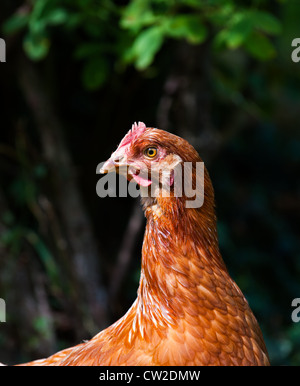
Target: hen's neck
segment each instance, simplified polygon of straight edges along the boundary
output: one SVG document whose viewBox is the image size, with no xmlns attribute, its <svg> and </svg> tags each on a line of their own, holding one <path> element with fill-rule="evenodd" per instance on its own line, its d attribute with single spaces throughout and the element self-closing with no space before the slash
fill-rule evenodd
<svg viewBox="0 0 300 386">
<path fill-rule="evenodd" d="M 214 198 L 208 196 L 202 208 L 192 209 L 187 209 L 183 198 L 170 197 L 166 198 L 159 198 L 144 203 L 147 222 L 142 252 L 142 266 L 140 284 L 138 295 L 138 303 L 144 308 L 143 313 L 157 323 L 169 325 L 175 322 L 182 316 L 184 305 L 193 299 L 197 304 L 197 287 L 206 271 L 211 271 L 214 267 L 226 271 L 225 266 L 219 252 L 216 225 L 216 218 L 214 212 Z"/>
</svg>

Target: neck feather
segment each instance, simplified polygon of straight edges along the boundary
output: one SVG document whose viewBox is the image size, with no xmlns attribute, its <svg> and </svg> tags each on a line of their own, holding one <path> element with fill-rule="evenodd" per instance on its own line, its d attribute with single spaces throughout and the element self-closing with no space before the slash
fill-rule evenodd
<svg viewBox="0 0 300 386">
<path fill-rule="evenodd" d="M 143 313 L 153 320 L 154 319 L 161 324 L 165 321 L 165 325 L 176 324 L 178 319 L 185 313 L 184 307 L 192 301 L 198 304 L 198 293 L 197 288 L 201 283 L 202 278 L 209 272 L 215 269 L 221 270 L 227 275 L 227 271 L 219 252 L 214 204 L 213 190 L 205 199 L 202 207 L 186 209 L 185 204 L 185 198 L 169 197 L 157 197 L 155 200 L 144 202 L 145 211 L 147 222 L 142 252 L 142 265 L 140 285 L 138 293 L 138 303 L 144 308 Z M 213 189 L 210 183 L 209 188 Z"/>
</svg>

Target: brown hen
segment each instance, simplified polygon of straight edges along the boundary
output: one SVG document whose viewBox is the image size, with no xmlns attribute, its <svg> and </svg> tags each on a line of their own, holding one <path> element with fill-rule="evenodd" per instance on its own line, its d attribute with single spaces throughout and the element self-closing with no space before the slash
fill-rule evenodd
<svg viewBox="0 0 300 386">
<path fill-rule="evenodd" d="M 126 314 L 114 324 L 102 331 L 89 341 L 62 351 L 48 358 L 32 362 L 25 365 L 194 365 L 269 365 L 268 355 L 260 328 L 242 292 L 229 275 L 219 251 L 214 204 L 214 191 L 207 171 L 204 167 L 204 184 L 196 185 L 196 165 L 202 161 L 195 149 L 184 139 L 164 131 L 147 127 L 142 123 L 134 124 L 111 157 L 102 167 L 102 172 L 109 172 L 118 168 L 118 172 L 126 175 L 129 180 L 135 180 L 141 188 L 142 201 L 147 222 L 142 251 L 142 264 L 140 281 L 137 298 Z M 176 194 L 175 183 L 178 172 L 185 162 L 190 162 L 192 166 L 183 179 L 192 179 L 190 191 L 194 192 L 194 196 L 202 196 L 201 205 L 195 207 L 191 204 L 193 197 L 183 189 L 184 180 L 179 181 L 183 195 Z"/>
</svg>

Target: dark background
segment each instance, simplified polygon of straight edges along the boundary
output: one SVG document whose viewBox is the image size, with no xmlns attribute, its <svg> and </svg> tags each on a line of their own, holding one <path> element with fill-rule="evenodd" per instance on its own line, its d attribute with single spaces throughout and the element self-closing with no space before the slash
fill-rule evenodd
<svg viewBox="0 0 300 386">
<path fill-rule="evenodd" d="M 292 39 L 299 37 L 300 6 L 297 1 L 149 0 L 113 1 L 52 0 L 20 1 L 2 0 L 0 6 L 1 36 L 6 42 L 6 63 L 0 63 L 1 124 L 0 133 L 0 297 L 6 300 L 6 323 L 0 323 L 0 361 L 7 363 L 18 363 L 46 356 L 90 337 L 125 313 L 135 298 L 139 280 L 140 254 L 145 223 L 138 198 L 98 198 L 95 189 L 100 176 L 96 174 L 96 166 L 109 157 L 134 121 L 143 121 L 147 125 L 167 130 L 188 139 L 200 153 L 211 175 L 216 195 L 220 248 L 230 272 L 244 293 L 262 328 L 272 363 L 276 365 L 300 365 L 300 324 L 292 321 L 292 299 L 300 297 L 299 209 L 300 109 L 300 64 L 292 61 Z"/>
</svg>

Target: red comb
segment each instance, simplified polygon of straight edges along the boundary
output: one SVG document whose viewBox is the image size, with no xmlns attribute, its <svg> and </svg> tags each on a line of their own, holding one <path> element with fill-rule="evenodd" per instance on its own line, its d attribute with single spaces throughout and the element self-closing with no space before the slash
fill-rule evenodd
<svg viewBox="0 0 300 386">
<path fill-rule="evenodd" d="M 131 130 L 129 130 L 129 131 L 125 136 L 118 147 L 119 148 L 125 146 L 139 137 L 146 129 L 146 125 L 142 122 L 138 122 L 138 124 L 135 122 L 132 126 Z"/>
</svg>

